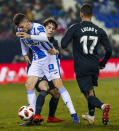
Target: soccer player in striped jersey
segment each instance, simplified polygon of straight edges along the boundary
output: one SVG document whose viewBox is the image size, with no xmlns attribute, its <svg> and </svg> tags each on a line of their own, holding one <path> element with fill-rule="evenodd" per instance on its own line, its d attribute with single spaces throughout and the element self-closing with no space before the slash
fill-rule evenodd
<svg viewBox="0 0 119 131">
<path fill-rule="evenodd" d="M 51 44 L 48 39 L 45 31 L 43 26 L 41 24 L 35 23 L 31 23 L 27 17 L 23 14 L 19 13 L 15 15 L 13 20 L 19 31 L 17 32 L 16 33 L 16 34 L 20 39 L 22 51 L 22 53 L 24 57 L 27 62 L 31 62 L 30 61 L 27 55 L 27 47 L 31 48 L 33 52 L 33 60 L 29 69 L 28 74 L 28 75 L 25 86 L 27 94 L 28 100 L 28 102 L 33 109 L 35 110 L 36 96 L 34 88 L 40 76 L 41 79 L 44 75 L 47 77 L 48 81 L 52 80 L 53 82 L 53 83 L 58 90 L 64 102 L 68 108 L 72 117 L 74 123 L 79 123 L 80 121 L 76 113 L 73 105 L 69 94 L 67 90 L 64 87 L 62 81 L 58 72 L 56 74 L 54 78 L 54 65 L 51 61 L 50 55 L 47 53 L 49 52 L 53 54 L 56 54 L 56 52 L 52 45 Z M 37 117 L 39 115 L 35 116 L 36 119 L 34 120 L 36 120 L 40 119 Z M 47 84 L 44 86 L 48 86 Z"/>
<path fill-rule="evenodd" d="M 57 89 L 54 85 L 52 81 L 48 81 L 45 75 L 42 79 L 39 79 L 35 87 L 36 89 L 39 93 L 39 94 L 37 98 L 36 105 L 36 113 L 39 119 L 40 119 L 40 123 L 39 122 L 35 122 L 31 120 L 26 122 L 22 124 L 19 125 L 21 126 L 25 126 L 37 124 L 37 125 L 40 124 L 42 120 L 43 122 L 44 120 L 44 119 L 41 115 L 42 111 L 42 107 L 43 107 L 45 101 L 45 97 L 49 94 L 52 96 L 49 103 L 49 115 L 47 119 L 47 122 L 54 122 L 52 123 L 57 122 L 63 122 L 65 121 L 60 119 L 56 117 L 55 118 L 55 114 L 57 107 L 59 101 L 60 95 Z M 52 41 L 52 44 L 56 50 L 58 57 L 56 60 L 58 60 L 59 62 L 60 56 L 58 44 L 58 41 L 53 37 L 55 32 L 56 32 L 57 24 L 56 19 L 55 21 L 54 17 L 50 17 L 46 19 L 45 20 L 43 23 L 44 27 L 45 27 L 48 38 L 51 43 Z M 31 61 L 32 61 L 33 55 L 31 48 L 30 50 L 29 48 L 28 56 L 30 60 Z M 30 64 L 28 64 L 27 69 L 28 72 L 30 66 L 32 65 Z M 48 87 L 44 85 L 44 83 L 48 84 L 49 88 L 46 88 Z M 55 72 L 57 71 L 58 73 L 58 68 L 57 68 Z M 57 61 L 55 64 L 57 65 Z"/>
</svg>

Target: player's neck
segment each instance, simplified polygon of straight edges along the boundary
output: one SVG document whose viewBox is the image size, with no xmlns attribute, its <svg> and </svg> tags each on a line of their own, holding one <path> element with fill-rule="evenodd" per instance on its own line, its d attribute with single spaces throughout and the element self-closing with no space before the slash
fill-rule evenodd
<svg viewBox="0 0 119 131">
<path fill-rule="evenodd" d="M 82 21 L 84 21 L 91 22 L 91 18 L 84 17 L 83 19 L 82 17 Z"/>
</svg>

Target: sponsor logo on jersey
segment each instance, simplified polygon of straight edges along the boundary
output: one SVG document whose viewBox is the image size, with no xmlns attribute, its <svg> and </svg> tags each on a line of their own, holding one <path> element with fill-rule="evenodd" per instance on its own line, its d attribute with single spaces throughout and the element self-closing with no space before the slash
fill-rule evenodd
<svg viewBox="0 0 119 131">
<path fill-rule="evenodd" d="M 40 42 L 34 42 L 33 40 L 25 39 L 23 40 L 26 45 L 30 45 L 35 46 L 40 44 Z"/>
</svg>

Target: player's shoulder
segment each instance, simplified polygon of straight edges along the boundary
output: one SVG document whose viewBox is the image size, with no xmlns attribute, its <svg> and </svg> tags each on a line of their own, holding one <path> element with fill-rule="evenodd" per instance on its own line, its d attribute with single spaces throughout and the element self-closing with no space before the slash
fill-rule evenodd
<svg viewBox="0 0 119 131">
<path fill-rule="evenodd" d="M 93 23 L 92 22 L 93 25 L 98 31 L 99 32 L 102 34 L 106 34 L 106 31 L 105 33 L 104 29 Z"/>
<path fill-rule="evenodd" d="M 50 42 L 55 44 L 55 43 L 59 42 L 54 38 L 56 37 L 51 37 L 50 40 Z"/>
<path fill-rule="evenodd" d="M 98 30 L 102 29 L 98 26 L 99 25 L 92 23 L 94 22 L 90 22 L 92 27 L 93 27 Z"/>
<path fill-rule="evenodd" d="M 75 23 L 73 24 L 68 28 L 75 28 L 81 24 L 79 23 Z"/>
<path fill-rule="evenodd" d="M 59 41 L 54 37 L 52 37 L 55 42 Z"/>
<path fill-rule="evenodd" d="M 32 23 L 34 28 L 35 26 L 36 28 L 40 26 L 42 27 L 44 26 L 39 23 Z"/>
<path fill-rule="evenodd" d="M 68 32 L 76 32 L 76 31 L 78 27 L 79 23 L 75 23 L 75 24 L 70 25 L 68 29 Z"/>
<path fill-rule="evenodd" d="M 95 33 L 99 36 L 97 37 L 102 37 L 107 36 L 107 35 L 104 29 L 99 26 L 96 24 L 92 22 L 90 22 L 90 26 L 94 28 L 95 29 L 97 33 Z"/>
<path fill-rule="evenodd" d="M 45 30 L 44 26 L 39 23 L 33 23 L 33 29 L 34 27 L 37 31 L 44 32 L 45 32 Z"/>
</svg>

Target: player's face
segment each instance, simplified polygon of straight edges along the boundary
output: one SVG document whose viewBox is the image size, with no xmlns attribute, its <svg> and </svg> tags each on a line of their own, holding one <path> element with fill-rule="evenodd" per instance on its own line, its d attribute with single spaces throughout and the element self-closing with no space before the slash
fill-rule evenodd
<svg viewBox="0 0 119 131">
<path fill-rule="evenodd" d="M 30 29 L 30 22 L 29 21 L 25 19 L 26 20 L 24 20 L 20 23 L 18 27 L 20 30 L 21 31 L 27 33 Z"/>
<path fill-rule="evenodd" d="M 54 24 L 50 23 L 47 25 L 46 24 L 45 30 L 46 28 L 47 37 L 52 37 L 55 31 L 56 31 L 55 26 Z"/>
</svg>

